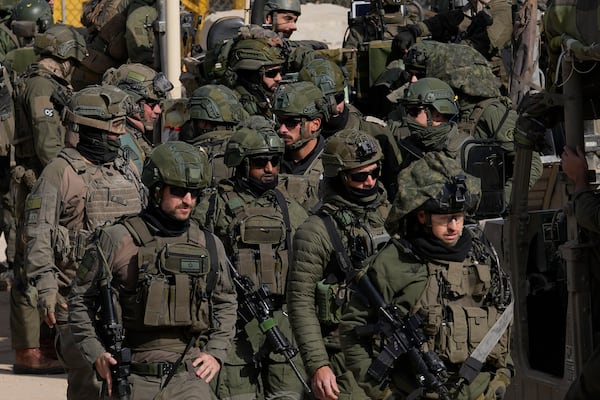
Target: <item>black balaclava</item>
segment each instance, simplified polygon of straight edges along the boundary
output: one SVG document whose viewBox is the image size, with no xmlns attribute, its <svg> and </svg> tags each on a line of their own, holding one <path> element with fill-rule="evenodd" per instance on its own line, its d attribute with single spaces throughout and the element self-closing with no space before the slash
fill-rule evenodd
<svg viewBox="0 0 600 400">
<path fill-rule="evenodd" d="M 121 144 L 120 138 L 115 139 L 111 139 L 107 131 L 97 129 L 88 127 L 82 127 L 79 132 L 79 141 L 76 147 L 80 154 L 93 163 L 98 165 L 114 161 L 118 154 Z"/>
<path fill-rule="evenodd" d="M 162 193 L 158 186 L 155 186 L 153 195 L 151 192 L 149 204 L 141 213 L 141 217 L 158 231 L 161 236 L 172 237 L 179 236 L 188 230 L 190 223 L 190 219 L 183 221 L 178 220 L 165 213 L 160 206 L 160 201 Z"/>
</svg>

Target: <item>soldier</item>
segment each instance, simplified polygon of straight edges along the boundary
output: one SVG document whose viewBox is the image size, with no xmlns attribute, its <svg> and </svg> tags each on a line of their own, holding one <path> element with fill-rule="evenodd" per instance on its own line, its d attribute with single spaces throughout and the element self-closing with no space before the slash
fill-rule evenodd
<svg viewBox="0 0 600 400">
<path fill-rule="evenodd" d="M 353 129 L 365 132 L 376 138 L 383 150 L 383 159 L 382 164 L 383 172 L 381 179 L 387 191 L 388 199 L 392 199 L 396 192 L 397 182 L 395 178 L 400 169 L 401 158 L 400 151 L 390 129 L 387 126 L 385 122 L 375 117 L 365 116 L 353 105 L 345 102 L 345 96 L 348 83 L 346 75 L 338 65 L 331 61 L 324 59 L 314 59 L 299 71 L 299 80 L 312 82 L 321 89 L 332 112 L 328 120 L 324 122 L 321 135 L 326 138 L 341 130 L 348 129 Z"/>
<path fill-rule="evenodd" d="M 50 327 L 57 326 L 57 351 L 68 372 L 68 384 L 67 395 L 68 399 L 100 398 L 100 387 L 91 368 L 74 345 L 69 326 L 66 299 L 71 281 L 79 265 L 86 241 L 95 228 L 122 216 L 140 211 L 145 199 L 143 187 L 134 165 L 120 157 L 120 136 L 125 133 L 125 118 L 133 104 L 131 98 L 123 91 L 113 86 L 91 86 L 74 95 L 65 111 L 65 120 L 69 129 L 79 133 L 79 141 L 76 148 L 65 148 L 45 167 L 27 199 L 24 224 L 25 250 L 24 264 L 29 281 L 34 282 L 38 293 L 38 307 L 45 323 Z"/>
<path fill-rule="evenodd" d="M 69 316 L 75 343 L 82 348 L 87 361 L 105 382 L 108 393 L 120 397 L 110 370 L 119 366 L 99 336 L 100 327 L 95 319 L 100 301 L 99 286 L 110 282 L 117 291 L 122 314 L 122 325 L 126 332 L 124 346 L 131 349 L 131 399 L 194 399 L 203 400 L 211 398 L 209 383 L 218 373 L 226 358 L 233 336 L 237 304 L 222 242 L 212 234 L 201 229 L 190 217 L 199 195 L 209 182 L 206 157 L 191 145 L 180 142 L 170 142 L 157 146 L 146 160 L 141 180 L 150 190 L 150 204 L 138 215 L 130 216 L 97 231 L 84 254 L 69 297 Z M 156 293 L 166 294 L 170 291 L 178 296 L 156 297 Z M 127 384 L 123 390 L 130 392 Z"/>
<path fill-rule="evenodd" d="M 274 110 L 279 126 L 278 133 L 285 143 L 285 152 L 280 170 L 281 185 L 285 187 L 287 192 L 303 206 L 306 210 L 310 210 L 319 200 L 319 186 L 322 178 L 323 168 L 319 157 L 324 147 L 325 139 L 320 134 L 323 124 L 330 116 L 332 104 L 328 107 L 321 91 L 312 82 L 298 82 L 280 86 L 275 93 Z"/>
<path fill-rule="evenodd" d="M 13 14 L 13 19 L 10 24 L 10 28 L 18 40 L 17 46 L 11 49 L 7 49 L 3 60 L 8 68 L 17 74 L 24 73 L 28 66 L 37 60 L 33 46 L 34 38 L 37 33 L 43 33 L 49 28 L 54 25 L 52 10 L 50 6 L 46 0 L 20 0 L 16 5 Z"/>
<path fill-rule="evenodd" d="M 402 398 L 489 399 L 503 399 L 514 370 L 509 354 L 510 322 L 512 318 L 512 297 L 509 278 L 501 269 L 494 249 L 475 225 L 465 227 L 465 219 L 478 202 L 478 179 L 466 176 L 455 161 L 439 153 L 429 153 L 399 174 L 401 186 L 384 225 L 392 238 L 369 263 L 366 274 L 377 297 L 361 290 L 372 306 L 358 296 L 353 297 L 340 325 L 340 336 L 347 365 L 370 398 L 379 398 L 385 388 L 387 395 Z M 398 359 L 387 360 L 392 369 L 383 372 L 379 367 L 385 356 L 381 346 L 398 345 L 389 333 L 378 335 L 366 325 L 383 321 L 377 318 L 382 307 L 395 320 L 411 317 L 414 324 L 404 329 L 423 336 L 424 346 L 430 352 L 424 355 L 421 343 L 412 343 Z M 474 368 L 468 377 L 458 371 L 492 326 L 496 333 L 480 350 L 484 354 L 481 369 Z M 426 372 L 411 361 L 422 362 L 425 355 L 431 362 Z M 390 379 L 389 384 L 381 385 L 380 379 Z M 422 380 L 417 380 L 421 373 L 429 374 Z M 366 278 L 358 287 L 366 288 Z M 361 336 L 359 327 L 368 328 Z M 500 324 L 495 323 L 501 316 L 505 317 Z"/>
<path fill-rule="evenodd" d="M 271 294 L 270 298 L 275 306 L 274 318 L 282 332 L 292 341 L 292 336 L 286 314 L 285 291 L 289 261 L 292 257 L 291 244 L 295 230 L 307 217 L 306 211 L 294 200 L 278 188 L 278 174 L 285 146 L 269 122 L 259 116 L 252 116 L 238 128 L 228 141 L 224 159 L 227 167 L 235 169 L 234 176 L 218 183 L 217 192 L 199 204 L 194 215 L 198 217 L 202 226 L 208 227 L 222 240 L 234 266 L 241 275 L 248 276 L 257 288 L 265 284 Z M 255 321 L 245 324 L 244 318 L 239 318 L 233 347 L 214 387 L 217 397 L 223 399 L 246 398 L 279 398 L 302 399 L 303 388 L 283 356 L 268 352 L 264 355 L 258 351 L 269 344 Z M 256 353 L 262 354 L 256 368 L 253 358 Z M 294 361 L 299 364 L 299 356 Z"/>
<path fill-rule="evenodd" d="M 122 144 L 141 173 L 144 160 L 152 149 L 155 125 L 162 112 L 161 102 L 167 98 L 169 91 L 173 89 L 173 85 L 163 73 L 158 73 L 148 66 L 138 63 L 124 64 L 118 68 L 109 68 L 103 76 L 103 83 L 117 86 L 131 96 L 138 107 L 133 109 L 127 119 L 127 133 L 121 137 Z"/>
<path fill-rule="evenodd" d="M 297 30 L 296 22 L 301 14 L 301 5 L 299 0 L 267 0 L 264 4 L 264 13 L 265 23 L 272 26 L 274 31 L 282 35 L 284 39 L 289 39 L 292 34 Z"/>
<path fill-rule="evenodd" d="M 190 123 L 184 126 L 180 135 L 180 139 L 195 146 L 204 148 L 208 154 L 212 172 L 212 187 L 221 180 L 230 177 L 232 171 L 225 165 L 223 158 L 227 142 L 237 125 L 249 116 L 240 104 L 234 92 L 225 86 L 209 84 L 200 87 L 193 92 L 188 102 L 188 108 L 190 116 Z"/>
<path fill-rule="evenodd" d="M 465 7 L 438 14 L 432 17 L 408 26 L 401 31 L 395 39 L 401 48 L 407 49 L 415 42 L 417 37 L 429 37 L 434 40 L 448 43 L 452 42 L 456 43 L 460 42 L 471 46 L 480 52 L 487 60 L 491 61 L 494 74 L 501 77 L 502 83 L 506 84 L 508 79 L 501 56 L 501 50 L 510 44 L 513 29 L 512 0 L 470 0 Z"/>
<path fill-rule="evenodd" d="M 40 325 L 39 314 L 36 309 L 37 297 L 35 290 L 28 282 L 23 269 L 23 255 L 22 232 L 19 226 L 22 222 L 26 197 L 44 167 L 57 156 L 65 145 L 74 146 L 76 134 L 72 133 L 68 135 L 61 119 L 61 114 L 66 106 L 71 93 L 70 78 L 76 64 L 87 55 L 85 40 L 74 28 L 66 25 L 53 25 L 46 32 L 35 34 L 34 51 L 40 58 L 38 62 L 31 65 L 16 83 L 15 110 L 16 129 L 13 143 L 16 166 L 11 170 L 10 193 L 16 226 L 15 255 L 14 271 L 15 281 L 11 291 L 11 335 L 13 347 L 16 351 L 14 372 L 19 373 L 37 373 L 49 370 L 55 372 L 57 367 L 40 353 Z"/>
<path fill-rule="evenodd" d="M 294 238 L 294 256 L 289 276 L 288 299 L 290 319 L 306 369 L 311 379 L 313 392 L 318 399 L 346 399 L 367 398 L 363 391 L 357 386 L 343 358 L 338 337 L 338 327 L 343 310 L 350 295 L 348 286 L 354 272 L 345 270 L 346 260 L 340 260 L 339 254 L 348 259 L 355 268 L 360 268 L 366 258 L 376 253 L 380 244 L 384 243 L 388 237 L 383 227 L 389 206 L 384 188 L 379 181 L 382 153 L 379 145 L 371 136 L 358 130 L 348 129 L 337 133 L 328 140 L 321 156 L 324 168 L 324 192 L 321 207 L 301 225 Z"/>
<path fill-rule="evenodd" d="M 344 48 L 359 48 L 362 43 L 369 42 L 375 40 L 391 40 L 398 32 L 400 28 L 418 22 L 422 17 L 422 10 L 417 6 L 413 4 L 402 4 L 412 2 L 397 0 L 371 0 L 370 9 L 365 15 L 358 15 L 350 18 L 348 30 L 343 45 Z"/>
<path fill-rule="evenodd" d="M 273 96 L 278 84 L 281 80 L 283 72 L 282 65 L 285 61 L 281 53 L 281 48 L 270 44 L 267 39 L 243 39 L 237 41 L 230 50 L 228 61 L 230 68 L 234 71 L 236 78 L 232 88 L 237 92 L 240 102 L 249 115 L 259 114 L 269 118 L 273 118 L 272 104 Z"/>
</svg>

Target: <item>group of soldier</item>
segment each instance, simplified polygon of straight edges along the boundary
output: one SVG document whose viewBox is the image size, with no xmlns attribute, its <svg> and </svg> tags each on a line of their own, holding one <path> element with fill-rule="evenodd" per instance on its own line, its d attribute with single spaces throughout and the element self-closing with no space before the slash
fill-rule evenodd
<svg viewBox="0 0 600 400">
<path fill-rule="evenodd" d="M 508 323 L 483 351 L 478 345 L 499 320 L 510 320 L 512 289 L 491 244 L 472 221 L 485 194 L 482 180 L 466 172 L 460 161 L 468 141 L 498 141 L 504 167 L 514 158 L 518 116 L 501 92 L 501 76 L 489 62 L 502 46 L 488 37 L 489 52 L 472 54 L 469 45 L 416 40 L 427 28 L 435 39 L 438 23 L 450 30 L 449 22 L 492 11 L 501 1 L 473 1 L 471 10 L 419 22 L 412 13 L 393 29 L 380 20 L 351 25 L 356 46 L 392 35 L 395 58 L 380 81 L 386 96 L 386 115 L 366 116 L 352 103 L 347 71 L 312 43 L 296 43 L 290 38 L 302 10 L 297 0 L 266 0 L 264 21 L 271 27 L 249 26 L 209 50 L 186 100 L 188 118 L 170 139 L 161 143 L 155 131 L 172 84 L 144 58 L 105 70 L 101 81 L 74 91 L 71 80 L 76 69 L 89 64 L 89 40 L 68 25 L 38 26 L 32 45 L 34 60 L 15 80 L 15 134 L 4 160 L 10 173 L 3 203 L 5 237 L 10 238 L 8 258 L 16 279 L 11 291 L 11 332 L 16 356 L 14 373 L 68 373 L 68 398 L 119 398 L 320 399 L 381 398 L 502 399 L 513 374 Z M 476 60 L 476 75 L 459 85 L 438 60 L 462 50 Z M 498 216 L 506 211 L 512 170 L 497 180 L 502 189 Z M 463 374 L 463 366 L 477 347 L 485 356 L 470 374 Z M 532 184 L 542 172 L 532 171 Z"/>
</svg>

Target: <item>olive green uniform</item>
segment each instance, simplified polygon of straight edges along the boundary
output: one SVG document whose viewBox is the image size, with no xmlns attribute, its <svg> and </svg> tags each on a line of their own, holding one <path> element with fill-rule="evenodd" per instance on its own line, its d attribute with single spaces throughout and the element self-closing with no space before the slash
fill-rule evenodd
<svg viewBox="0 0 600 400">
<path fill-rule="evenodd" d="M 67 398 L 99 398 L 99 387 L 94 371 L 85 362 L 77 348 L 73 346 L 69 328 L 67 311 L 58 304 L 65 304 L 71 282 L 82 256 L 84 244 L 92 231 L 97 227 L 127 214 L 138 212 L 142 206 L 144 192 L 135 167 L 124 163 L 121 159 L 102 165 L 93 165 L 82 157 L 76 149 L 65 148 L 44 170 L 34 186 L 26 204 L 24 233 L 26 242 L 25 265 L 28 279 L 35 283 L 40 303 L 46 310 L 55 312 L 58 334 L 57 348 L 62 361 L 69 370 Z M 89 382 L 95 382 L 97 386 L 91 386 Z"/>
<path fill-rule="evenodd" d="M 482 247 L 474 245 L 476 239 L 470 230 L 464 229 L 462 241 L 473 241 L 472 248 L 465 260 L 459 262 L 420 257 L 415 254 L 422 254 L 419 247 L 408 237 L 404 240 L 396 237 L 379 252 L 369 265 L 368 276 L 386 303 L 398 306 L 403 313 L 419 313 L 424 319 L 423 327 L 429 349 L 433 349 L 443 361 L 450 375 L 449 381 L 453 383 L 462 364 L 491 327 L 506 305 L 490 303 L 488 294 L 500 289 L 488 280 L 494 274 L 490 257 Z M 352 329 L 377 321 L 377 310 L 366 306 L 355 297 L 351 302 L 347 312 L 343 317 L 340 327 L 342 343 L 347 364 L 370 398 L 382 398 L 381 386 L 366 372 L 378 354 L 378 340 L 374 336 L 358 338 Z M 487 391 L 493 378 L 501 373 L 508 380 L 512 373 L 508 353 L 509 331 L 506 331 L 487 358 L 482 370 L 470 385 L 463 385 L 458 393 L 453 394 L 455 399 L 495 399 L 495 395 Z M 399 360 L 392 372 L 390 388 L 394 394 L 403 398 L 419 388 L 416 378 L 409 365 Z M 436 398 L 437 394 L 425 394 L 417 398 Z M 477 324 L 473 322 L 476 315 L 485 317 Z"/>
<path fill-rule="evenodd" d="M 336 376 L 338 386 L 341 391 L 339 399 L 366 398 L 365 394 L 357 387 L 341 352 L 338 334 L 339 320 L 350 294 L 345 292 L 348 288 L 345 283 L 345 275 L 335 256 L 336 251 L 322 219 L 333 217 L 335 228 L 341 239 L 348 256 L 355 250 L 354 245 L 362 239 L 386 236 L 383 226 L 389 205 L 382 185 L 375 200 L 368 204 L 357 204 L 347 200 L 331 188 L 325 192 L 322 205 L 316 215 L 311 215 L 298 230 L 294 238 L 294 257 L 289 276 L 288 294 L 288 307 L 293 330 L 308 374 L 313 377 L 316 370 L 324 366 L 329 366 Z M 367 240 L 367 256 L 374 252 L 371 240 Z"/>
<path fill-rule="evenodd" d="M 268 286 L 273 301 L 280 309 L 274 313 L 275 320 L 282 332 L 294 345 L 292 332 L 285 312 L 285 293 L 290 253 L 289 245 L 297 228 L 307 217 L 306 211 L 294 200 L 277 189 L 266 190 L 261 196 L 256 194 L 237 179 L 233 181 L 225 180 L 218 184 L 218 193 L 200 202 L 193 215 L 199 219 L 202 225 L 213 229 L 214 233 L 223 240 L 225 248 L 238 272 L 251 278 L 256 288 L 264 284 Z M 213 387 L 217 396 L 222 399 L 232 399 L 279 398 L 302 399 L 303 387 L 284 357 L 270 352 L 261 359 L 258 369 L 251 358 L 261 347 L 269 345 L 255 320 L 244 326 L 240 318 L 237 326 L 234 345 Z M 294 357 L 294 363 L 303 371 L 300 358 Z M 289 222 L 286 217 L 280 201 L 285 201 Z"/>
<path fill-rule="evenodd" d="M 12 345 L 14 349 L 38 348 L 40 341 L 39 326 L 40 328 L 39 314 L 36 309 L 37 295 L 34 288 L 26 284 L 25 272 L 22 268 L 23 252 L 18 235 L 18 226 L 23 217 L 25 200 L 42 168 L 55 158 L 65 145 L 66 130 L 60 118 L 60 111 L 51 99 L 54 94 L 70 96 L 70 83 L 45 67 L 46 63 L 42 62 L 31 66 L 17 86 L 17 98 L 20 104 L 16 104 L 16 126 L 14 143 L 17 166 L 11 172 L 10 202 L 13 206 L 14 217 L 17 228 L 16 248 L 8 251 L 15 252 L 15 272 L 16 283 L 11 291 L 11 328 Z"/>
<path fill-rule="evenodd" d="M 184 232 L 170 235 L 141 216 L 134 216 L 99 231 L 87 250 L 73 284 L 69 299 L 69 317 L 75 342 L 80 346 L 89 365 L 93 364 L 106 349 L 99 337 L 92 317 L 96 313 L 99 300 L 98 282 L 108 275 L 113 280 L 113 287 L 118 288 L 123 324 L 126 332 L 124 345 L 132 350 L 132 373 L 129 379 L 132 389 L 131 399 L 154 399 L 165 380 L 162 367 L 173 364 L 182 354 L 192 334 L 198 335 L 183 360 L 170 382 L 161 393 L 162 398 L 203 400 L 211 398 L 209 385 L 195 375 L 195 369 L 191 363 L 202 351 L 211 355 L 223 365 L 230 347 L 236 318 L 236 301 L 235 292 L 226 262 L 226 254 L 221 242 L 211 234 L 201 230 L 193 220 Z M 153 279 L 159 284 L 169 284 L 159 278 L 158 268 L 164 273 L 185 276 L 185 280 L 175 278 L 170 290 L 175 291 L 176 285 L 188 286 L 178 297 L 151 302 L 152 296 L 148 297 L 149 286 L 141 283 Z M 161 306 L 176 307 L 192 320 L 178 322 L 167 315 L 163 320 L 153 320 L 149 315 L 157 315 Z M 180 264 L 187 257 L 194 257 L 200 263 L 187 264 L 186 273 L 181 273 Z M 210 290 L 208 282 L 214 278 L 214 288 Z M 192 291 L 189 286 L 188 279 L 194 286 Z M 209 244 L 209 239 L 214 243 L 214 247 Z"/>
</svg>

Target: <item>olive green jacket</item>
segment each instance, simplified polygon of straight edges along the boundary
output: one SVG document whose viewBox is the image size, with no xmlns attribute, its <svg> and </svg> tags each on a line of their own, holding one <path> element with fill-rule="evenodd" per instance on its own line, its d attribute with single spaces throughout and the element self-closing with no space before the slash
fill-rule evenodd
<svg viewBox="0 0 600 400">
<path fill-rule="evenodd" d="M 312 377 L 318 368 L 330 365 L 327 347 L 337 347 L 339 352 L 339 341 L 334 335 L 337 326 L 321 326 L 317 314 L 317 301 L 315 295 L 316 285 L 330 274 L 336 275 L 341 283 L 344 279 L 344 275 L 337 263 L 332 242 L 321 217 L 317 215 L 312 215 L 299 228 L 294 238 L 294 255 L 289 274 L 287 295 L 290 320 L 308 374 Z M 335 193 L 328 192 L 324 198 L 324 205 L 319 209 L 325 213 L 343 218 L 347 215 L 349 222 L 354 220 L 361 224 L 368 224 L 374 227 L 382 227 L 387 214 L 388 206 L 385 190 L 380 184 L 380 191 L 376 200 L 367 206 L 352 203 Z M 335 223 L 346 251 L 349 249 L 348 238 L 344 231 L 340 229 L 340 222 Z"/>
</svg>

